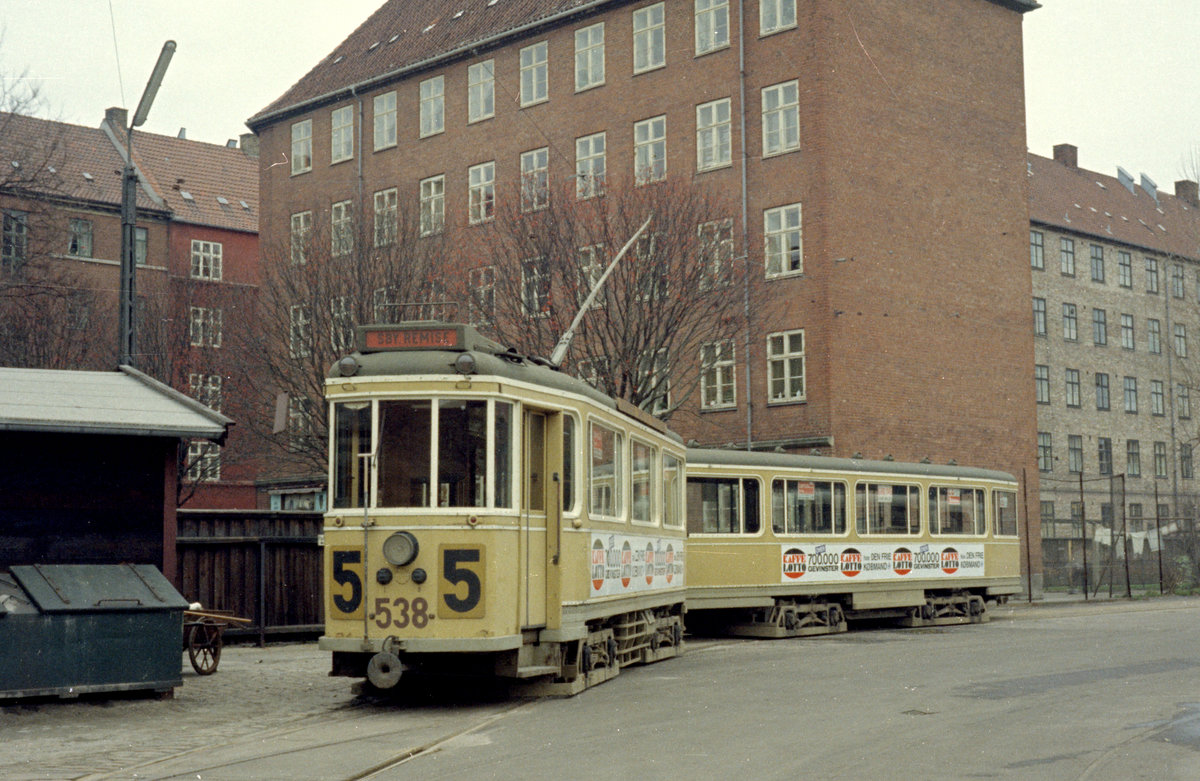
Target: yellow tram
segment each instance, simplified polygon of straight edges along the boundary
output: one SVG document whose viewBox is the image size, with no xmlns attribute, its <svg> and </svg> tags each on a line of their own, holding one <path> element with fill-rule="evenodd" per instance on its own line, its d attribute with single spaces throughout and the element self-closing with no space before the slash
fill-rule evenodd
<svg viewBox="0 0 1200 781">
<path fill-rule="evenodd" d="M 682 651 L 682 618 L 685 595 L 684 446 L 660 422 L 546 365 L 546 361 L 523 357 L 459 324 L 410 323 L 361 327 L 357 352 L 334 364 L 325 382 L 330 424 L 330 501 L 324 524 L 326 626 L 319 647 L 332 652 L 332 674 L 366 678 L 381 690 L 395 686 L 405 669 L 472 673 L 524 681 L 541 692 L 573 693 L 615 675 L 624 666 L 673 656 Z"/>
<path fill-rule="evenodd" d="M 687 451 L 688 565 L 688 628 L 760 637 L 783 637 L 845 631 L 847 617 L 894 617 L 911 626 L 984 621 L 987 601 L 1001 601 L 1020 591 L 1017 484 L 1012 476 L 1002 472 L 963 467 L 692 448 Z"/>
</svg>

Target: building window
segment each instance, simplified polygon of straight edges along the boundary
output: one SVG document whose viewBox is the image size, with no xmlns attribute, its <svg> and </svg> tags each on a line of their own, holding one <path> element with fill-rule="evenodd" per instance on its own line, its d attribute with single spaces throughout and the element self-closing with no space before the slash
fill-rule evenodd
<svg viewBox="0 0 1200 781">
<path fill-rule="evenodd" d="M 1051 472 L 1053 468 L 1052 435 L 1047 432 L 1038 432 L 1037 438 L 1038 444 L 1038 469 L 1042 472 Z"/>
<path fill-rule="evenodd" d="M 191 240 L 191 278 L 218 281 L 222 280 L 222 261 L 223 247 L 222 243 L 197 240 Z"/>
<path fill-rule="evenodd" d="M 1138 410 L 1137 385 L 1137 379 L 1134 377 L 1124 377 L 1124 409 L 1126 413 L 1137 414 Z"/>
<path fill-rule="evenodd" d="M 545 260 L 539 257 L 522 260 L 521 279 L 522 304 L 527 317 L 544 317 L 549 315 L 550 295 L 550 277 L 545 268 Z"/>
<path fill-rule="evenodd" d="M 1190 388 L 1185 384 L 1177 384 L 1177 389 L 1175 401 L 1179 419 L 1190 419 Z"/>
<path fill-rule="evenodd" d="M 1182 324 L 1175 324 L 1174 327 L 1175 352 L 1179 358 L 1187 358 L 1186 326 Z"/>
<path fill-rule="evenodd" d="M 468 123 L 475 122 L 494 116 L 494 60 L 487 60 L 468 67 Z"/>
<path fill-rule="evenodd" d="M 1035 390 L 1036 402 L 1040 404 L 1050 404 L 1049 365 L 1035 365 Z"/>
<path fill-rule="evenodd" d="M 1193 460 L 1192 456 L 1193 450 L 1193 445 L 1184 443 L 1180 445 L 1180 477 L 1183 479 L 1191 479 L 1194 477 L 1193 468 Z"/>
<path fill-rule="evenodd" d="M 291 305 L 290 310 L 289 349 L 291 358 L 295 359 L 309 356 L 311 352 L 311 323 L 312 319 L 311 312 L 306 305 Z"/>
<path fill-rule="evenodd" d="M 1165 403 L 1164 382 L 1157 380 L 1151 380 L 1151 414 L 1157 416 L 1165 416 Z"/>
<path fill-rule="evenodd" d="M 805 350 L 803 329 L 771 334 L 767 338 L 767 358 L 769 403 L 804 401 L 806 395 L 805 376 Z"/>
<path fill-rule="evenodd" d="M 664 2 L 633 11 L 634 74 L 665 66 L 665 19 Z"/>
<path fill-rule="evenodd" d="M 374 247 L 381 247 L 391 246 L 397 241 L 398 193 L 397 187 L 374 193 Z"/>
<path fill-rule="evenodd" d="M 579 30 L 575 31 L 575 88 L 577 92 L 602 85 L 605 81 L 604 23 L 602 22 Z"/>
<path fill-rule="evenodd" d="M 223 404 L 222 393 L 222 376 L 217 374 L 189 373 L 189 394 L 192 398 L 214 411 L 220 412 Z"/>
<path fill-rule="evenodd" d="M 544 41 L 521 49 L 519 54 L 520 80 L 520 105 L 524 107 L 548 100 L 548 43 Z"/>
<path fill-rule="evenodd" d="M 222 309 L 197 307 L 190 307 L 189 328 L 190 345 L 195 346 L 219 348 L 222 342 L 223 320 L 223 314 Z"/>
<path fill-rule="evenodd" d="M 700 351 L 701 367 L 701 409 L 730 408 L 736 406 L 735 369 L 735 351 L 733 339 L 703 344 Z"/>
<path fill-rule="evenodd" d="M 290 260 L 293 265 L 304 265 L 307 261 L 307 256 L 312 226 L 312 211 L 305 211 L 291 215 L 289 236 L 290 240 Z"/>
<path fill-rule="evenodd" d="M 546 208 L 549 204 L 548 155 L 548 148 L 543 148 L 522 153 L 520 160 L 521 172 L 521 209 L 527 212 Z"/>
<path fill-rule="evenodd" d="M 697 145 L 697 170 L 702 171 L 730 165 L 731 159 L 730 100 L 727 98 L 699 105 L 696 110 Z"/>
<path fill-rule="evenodd" d="M 420 137 L 424 138 L 444 131 L 444 77 L 439 75 L 421 82 L 419 87 L 420 95 Z"/>
<path fill-rule="evenodd" d="M 469 224 L 478 224 L 492 219 L 494 215 L 495 197 L 495 162 L 487 162 L 469 168 Z"/>
<path fill-rule="evenodd" d="M 331 209 L 331 256 L 336 257 L 352 254 L 354 242 L 352 219 L 352 203 L 350 199 L 332 204 Z"/>
<path fill-rule="evenodd" d="M 1130 503 L 1128 507 L 1128 517 L 1130 521 L 1130 531 L 1141 531 L 1144 525 L 1143 516 L 1143 505 L 1140 503 Z"/>
<path fill-rule="evenodd" d="M 695 0 L 695 54 L 700 55 L 730 46 L 729 29 L 728 0 Z"/>
<path fill-rule="evenodd" d="M 1080 375 L 1079 370 L 1067 368 L 1065 373 L 1066 407 L 1080 407 Z"/>
<path fill-rule="evenodd" d="M 288 446 L 292 452 L 301 452 L 309 445 L 314 434 L 313 409 L 313 404 L 310 399 L 296 396 L 291 396 L 288 403 L 287 422 Z"/>
<path fill-rule="evenodd" d="M 796 26 L 796 5 L 795 0 L 760 0 L 760 35 L 767 35 L 782 30 Z"/>
<path fill-rule="evenodd" d="M 444 225 L 444 175 L 438 175 L 420 181 L 420 232 L 422 236 L 428 236 L 442 232 Z"/>
<path fill-rule="evenodd" d="M 728 284 L 732 270 L 733 254 L 733 219 L 727 219 L 707 222 L 697 226 L 700 243 L 700 259 L 703 269 L 699 284 L 700 289 L 705 291 Z"/>
<path fill-rule="evenodd" d="M 215 443 L 203 440 L 193 440 L 188 443 L 187 465 L 186 469 L 187 479 L 194 482 L 211 482 L 220 480 L 220 447 Z"/>
<path fill-rule="evenodd" d="M 1070 238 L 1060 238 L 1060 268 L 1063 275 L 1075 277 L 1075 259 L 1074 240 Z"/>
<path fill-rule="evenodd" d="M 603 243 L 578 248 L 577 257 L 576 294 L 576 304 L 582 308 L 588 297 L 597 286 L 600 278 L 605 270 L 606 261 Z M 604 294 L 599 294 L 592 302 L 590 309 L 600 309 L 605 307 L 606 303 Z"/>
<path fill-rule="evenodd" d="M 1135 348 L 1134 316 L 1129 314 L 1121 314 L 1121 345 L 1123 349 L 1132 350 Z"/>
<path fill-rule="evenodd" d="M 490 265 L 471 269 L 469 273 L 469 279 L 471 291 L 469 314 L 471 324 L 478 326 L 490 326 L 494 321 L 495 297 L 495 265 Z"/>
<path fill-rule="evenodd" d="M 347 106 L 331 111 L 331 164 L 353 158 L 353 106 Z"/>
<path fill-rule="evenodd" d="M 1157 294 L 1159 291 L 1159 272 L 1157 259 L 1148 257 L 1145 260 L 1147 293 Z"/>
<path fill-rule="evenodd" d="M 343 353 L 353 350 L 355 346 L 355 317 L 353 309 L 353 298 L 349 296 L 341 296 L 330 299 L 330 339 L 334 352 Z"/>
<path fill-rule="evenodd" d="M 1098 346 L 1106 346 L 1107 342 L 1107 326 L 1106 311 L 1102 309 L 1093 309 L 1093 334 L 1094 344 Z"/>
<path fill-rule="evenodd" d="M 1182 266 L 1177 264 L 1172 264 L 1172 295 L 1176 298 L 1185 298 L 1185 289 L 1184 270 Z"/>
<path fill-rule="evenodd" d="M 1140 441 L 1133 439 L 1127 440 L 1126 465 L 1126 474 L 1131 477 L 1140 477 Z"/>
<path fill-rule="evenodd" d="M 604 131 L 576 139 L 576 185 L 577 197 L 583 199 L 603 194 L 605 181 L 606 155 L 606 140 Z"/>
<path fill-rule="evenodd" d="M 92 257 L 93 231 L 92 221 L 84 219 L 72 218 L 69 222 L 69 238 L 68 255 L 88 258 Z"/>
<path fill-rule="evenodd" d="M 801 205 L 797 203 L 791 205 L 764 210 L 764 229 L 766 276 L 770 278 L 803 273 L 802 234 Z"/>
<path fill-rule="evenodd" d="M 134 246 L 135 266 L 146 266 L 148 259 L 148 232 L 146 228 L 139 227 L 135 227 Z"/>
<path fill-rule="evenodd" d="M 1096 399 L 1096 407 L 1098 411 L 1106 411 L 1110 409 L 1110 400 L 1109 377 L 1107 373 L 1096 373 L 1095 377 Z"/>
<path fill-rule="evenodd" d="M 1044 234 L 1040 231 L 1030 230 L 1030 250 L 1031 268 L 1035 270 L 1044 270 L 1045 265 L 1044 260 Z"/>
<path fill-rule="evenodd" d="M 671 406 L 670 387 L 670 374 L 669 353 L 667 348 L 660 348 L 654 353 L 648 378 L 648 391 L 652 394 L 650 404 L 650 412 L 656 416 L 661 415 L 669 411 Z"/>
<path fill-rule="evenodd" d="M 663 115 L 634 123 L 634 145 L 635 183 L 640 185 L 663 180 L 666 174 L 666 116 Z"/>
<path fill-rule="evenodd" d="M 312 123 L 311 118 L 291 125 L 291 173 L 294 175 L 310 171 L 312 167 Z"/>
<path fill-rule="evenodd" d="M 376 96 L 373 101 L 374 133 L 374 150 L 376 151 L 395 146 L 397 142 L 397 96 L 395 90 Z"/>
<path fill-rule="evenodd" d="M 762 92 L 762 111 L 763 157 L 772 156 L 800 148 L 799 125 L 798 81 L 790 81 L 764 88 Z"/>
<path fill-rule="evenodd" d="M 1111 475 L 1113 471 L 1112 464 L 1112 443 L 1111 438 L 1105 437 L 1098 437 L 1098 464 L 1099 474 L 1104 475 Z"/>
<path fill-rule="evenodd" d="M 1091 276 L 1093 281 L 1104 283 L 1105 279 L 1104 248 L 1100 245 L 1090 244 Z"/>
<path fill-rule="evenodd" d="M 1154 442 L 1154 460 L 1155 478 L 1165 479 L 1167 476 L 1167 450 L 1165 442 Z"/>
<path fill-rule="evenodd" d="M 1132 288 L 1132 265 L 1130 253 L 1125 251 L 1118 251 L 1118 263 L 1119 285 L 1124 288 Z"/>
<path fill-rule="evenodd" d="M 1072 474 L 1080 474 L 1083 470 L 1083 456 L 1082 435 L 1068 435 L 1068 471 Z"/>
<path fill-rule="evenodd" d="M 1162 350 L 1161 343 L 1161 325 L 1159 320 L 1155 319 L 1148 319 L 1148 349 L 1151 354 L 1161 354 Z"/>
<path fill-rule="evenodd" d="M 1047 336 L 1047 320 L 1046 303 L 1045 298 L 1033 297 L 1033 315 L 1035 336 Z"/>
<path fill-rule="evenodd" d="M 578 361 L 576 368 L 577 376 L 590 386 L 602 392 L 608 393 L 609 379 L 611 374 L 609 361 L 607 356 L 598 356 L 593 358 Z"/>
<path fill-rule="evenodd" d="M 1071 303 L 1064 303 L 1062 308 L 1063 314 L 1063 336 L 1064 340 L 1073 341 L 1077 341 L 1077 312 L 1076 305 Z"/>
</svg>

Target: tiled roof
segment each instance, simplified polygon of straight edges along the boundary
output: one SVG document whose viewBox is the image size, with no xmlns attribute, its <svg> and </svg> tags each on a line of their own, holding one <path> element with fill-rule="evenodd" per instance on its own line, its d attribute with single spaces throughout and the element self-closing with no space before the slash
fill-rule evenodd
<svg viewBox="0 0 1200 781">
<path fill-rule="evenodd" d="M 1136 182 L 1131 191 L 1117 178 L 1070 166 L 1033 154 L 1028 154 L 1030 222 L 1109 241 L 1200 260 L 1200 208 L 1164 191 L 1158 191 L 1156 200 Z"/>
<path fill-rule="evenodd" d="M 246 124 L 256 129 L 280 114 L 332 96 L 353 86 L 384 80 L 403 71 L 419 67 L 548 22 L 581 14 L 616 3 L 621 0 L 388 0 L 384 4 L 315 67 L 280 97 L 248 120 Z M 1039 7 L 1035 0 L 989 0 L 999 5 L 1022 12 Z"/>
</svg>

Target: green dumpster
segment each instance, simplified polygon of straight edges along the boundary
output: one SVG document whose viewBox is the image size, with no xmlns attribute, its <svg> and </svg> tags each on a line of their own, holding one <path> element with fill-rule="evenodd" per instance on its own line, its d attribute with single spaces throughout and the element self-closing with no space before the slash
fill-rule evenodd
<svg viewBox="0 0 1200 781">
<path fill-rule="evenodd" d="M 183 611 L 189 604 L 153 565 L 45 565 L 13 566 L 7 573 L 0 570 L 0 699 L 52 695 L 72 697 L 87 693 L 144 690 L 167 693 L 181 683 Z"/>
</svg>

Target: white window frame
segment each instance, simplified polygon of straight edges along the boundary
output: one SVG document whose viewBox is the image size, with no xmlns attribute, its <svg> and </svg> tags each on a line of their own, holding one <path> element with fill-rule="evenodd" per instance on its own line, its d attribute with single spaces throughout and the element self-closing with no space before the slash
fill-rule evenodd
<svg viewBox="0 0 1200 781">
<path fill-rule="evenodd" d="M 312 314 L 307 305 L 298 304 L 289 306 L 289 352 L 292 359 L 308 357 L 311 353 L 311 336 Z"/>
<path fill-rule="evenodd" d="M 549 206 L 548 147 L 543 147 L 522 153 L 520 158 L 521 178 L 521 211 L 529 212 L 544 209 Z"/>
<path fill-rule="evenodd" d="M 445 126 L 444 97 L 444 76 L 439 75 L 420 82 L 419 89 L 419 115 L 420 119 L 419 132 L 420 139 L 444 132 Z"/>
<path fill-rule="evenodd" d="M 218 374 L 189 373 L 189 395 L 197 401 L 215 412 L 221 412 L 223 403 L 222 394 L 222 376 Z"/>
<path fill-rule="evenodd" d="M 606 132 L 600 132 L 576 138 L 576 196 L 580 199 L 586 199 L 604 194 L 606 171 Z"/>
<path fill-rule="evenodd" d="M 397 145 L 397 94 L 395 90 L 374 96 L 373 103 L 374 137 L 373 142 L 374 151 L 380 151 Z"/>
<path fill-rule="evenodd" d="M 352 254 L 354 250 L 353 221 L 352 200 L 343 200 L 332 204 L 330 211 L 330 225 L 331 257 L 339 257 Z"/>
<path fill-rule="evenodd" d="M 69 218 L 69 242 L 67 254 L 74 257 L 92 258 L 93 254 L 93 225 L 91 220 L 80 218 Z"/>
<path fill-rule="evenodd" d="M 468 66 L 468 124 L 481 121 L 493 117 L 495 112 L 494 60 L 490 59 Z"/>
<path fill-rule="evenodd" d="M 354 124 L 353 105 L 347 105 L 330 111 L 330 135 L 331 165 L 353 158 L 354 153 L 353 130 Z"/>
<path fill-rule="evenodd" d="M 634 177 L 636 185 L 643 185 L 664 180 L 667 173 L 666 144 L 666 114 L 638 121 L 634 125 Z"/>
<path fill-rule="evenodd" d="M 796 0 L 760 0 L 759 6 L 760 12 L 760 35 L 765 36 L 785 30 L 797 27 Z"/>
<path fill-rule="evenodd" d="M 696 135 L 697 171 L 706 171 L 726 167 L 732 164 L 731 118 L 731 98 L 723 98 L 696 106 Z"/>
<path fill-rule="evenodd" d="M 485 326 L 490 325 L 494 322 L 495 314 L 495 291 L 496 265 L 488 265 L 470 269 L 469 274 L 469 281 L 471 293 L 469 304 L 470 323 L 477 326 Z"/>
<path fill-rule="evenodd" d="M 473 225 L 491 221 L 495 215 L 495 161 L 489 161 L 468 168 L 469 192 L 469 223 Z"/>
<path fill-rule="evenodd" d="M 291 125 L 291 174 L 296 175 L 312 171 L 312 122 L 311 118 Z"/>
<path fill-rule="evenodd" d="M 1187 358 L 1188 354 L 1187 349 L 1186 324 L 1175 323 L 1173 327 L 1174 339 L 1174 346 L 1177 357 L 1182 358 Z"/>
<path fill-rule="evenodd" d="M 420 236 L 428 236 L 440 233 L 444 230 L 445 220 L 445 178 L 444 173 L 421 180 L 419 184 L 420 214 Z"/>
<path fill-rule="evenodd" d="M 696 57 L 730 47 L 730 32 L 728 0 L 695 0 L 694 7 L 695 51 Z"/>
<path fill-rule="evenodd" d="M 527 258 L 521 262 L 521 302 L 524 313 L 530 318 L 548 317 L 550 300 L 549 276 L 543 272 L 541 265 L 544 261 L 542 257 Z"/>
<path fill-rule="evenodd" d="M 223 272 L 222 267 L 223 244 L 216 242 L 193 239 L 191 243 L 191 257 L 190 276 L 194 279 L 203 279 L 213 281 L 221 281 Z"/>
<path fill-rule="evenodd" d="M 223 313 L 222 309 L 191 306 L 189 310 L 189 341 L 192 346 L 217 348 L 221 347 L 223 332 Z"/>
<path fill-rule="evenodd" d="M 665 4 L 660 2 L 655 4 L 634 10 L 632 14 L 634 75 L 664 67 L 666 63 L 665 22 Z"/>
<path fill-rule="evenodd" d="M 290 260 L 293 265 L 306 265 L 308 256 L 308 244 L 311 236 L 312 222 L 313 215 L 311 210 L 291 214 L 289 231 L 290 247 Z"/>
<path fill-rule="evenodd" d="M 520 91 L 520 107 L 526 107 L 548 101 L 548 42 L 542 41 L 520 49 L 519 55 Z"/>
<path fill-rule="evenodd" d="M 215 443 L 205 440 L 195 439 L 188 442 L 187 467 L 187 479 L 192 481 L 213 482 L 220 480 L 220 455 L 221 447 Z"/>
<path fill-rule="evenodd" d="M 575 31 L 575 91 L 579 92 L 601 86 L 605 83 L 605 23 L 601 22 Z"/>
<path fill-rule="evenodd" d="M 580 247 L 577 252 L 578 270 L 578 287 L 576 304 L 581 306 L 596 286 L 606 267 L 608 260 L 605 254 L 605 244 L 594 244 Z M 593 301 L 590 309 L 601 309 L 607 304 L 602 290 Z"/>
<path fill-rule="evenodd" d="M 378 248 L 395 245 L 397 239 L 398 197 L 398 189 L 393 187 L 374 193 L 374 223 L 373 228 L 374 246 Z"/>
<path fill-rule="evenodd" d="M 804 273 L 803 256 L 802 208 L 800 202 L 764 210 L 764 251 L 767 279 L 801 275 Z M 791 243 L 788 238 L 795 235 L 795 244 Z"/>
<path fill-rule="evenodd" d="M 700 380 L 701 410 L 733 409 L 737 404 L 736 371 L 736 347 L 732 338 L 717 342 L 708 342 L 701 345 L 700 356 L 701 376 Z"/>
<path fill-rule="evenodd" d="M 668 347 L 663 347 L 656 350 L 652 359 L 649 375 L 649 388 L 660 387 L 660 392 L 653 396 L 650 405 L 650 412 L 654 415 L 661 415 L 667 412 L 671 407 L 670 364 Z"/>
<path fill-rule="evenodd" d="M 703 266 L 699 287 L 703 291 L 721 287 L 728 283 L 728 276 L 732 269 L 734 245 L 733 238 L 733 218 L 727 218 L 698 224 L 697 229 L 700 254 L 699 261 Z"/>
<path fill-rule="evenodd" d="M 806 400 L 806 337 L 804 328 L 767 334 L 767 346 L 768 404 L 777 404 L 801 402 Z"/>
<path fill-rule="evenodd" d="M 799 104 L 798 80 L 791 80 L 763 88 L 761 92 L 762 126 L 762 154 L 764 158 L 787 153 L 800 149 Z"/>
<path fill-rule="evenodd" d="M 338 296 L 330 299 L 330 340 L 333 350 L 338 353 L 346 352 L 354 349 L 356 340 L 355 327 L 355 316 L 353 306 L 353 298 L 349 296 Z"/>
</svg>

